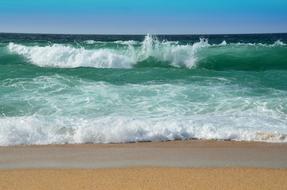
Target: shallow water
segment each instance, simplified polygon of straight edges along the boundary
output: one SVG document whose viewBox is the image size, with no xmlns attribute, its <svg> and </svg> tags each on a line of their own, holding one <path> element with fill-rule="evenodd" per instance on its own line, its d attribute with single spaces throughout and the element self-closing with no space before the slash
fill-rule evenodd
<svg viewBox="0 0 287 190">
<path fill-rule="evenodd" d="M 220 139 L 277 142 L 286 142 L 287 129 L 287 34 L 251 35 L 173 36 L 93 36 L 0 34 L 0 145 L 33 144 L 92 143 L 115 143 L 145 141 L 156 141 L 197 138 L 204 139 Z"/>
</svg>

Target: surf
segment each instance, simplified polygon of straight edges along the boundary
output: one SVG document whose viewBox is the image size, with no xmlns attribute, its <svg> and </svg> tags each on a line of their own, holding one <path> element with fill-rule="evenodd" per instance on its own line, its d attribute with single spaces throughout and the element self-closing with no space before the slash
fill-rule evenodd
<svg viewBox="0 0 287 190">
<path fill-rule="evenodd" d="M 23 56 L 31 62 L 31 63 L 41 67 L 77 68 L 78 67 L 108 68 L 131 68 L 140 62 L 143 62 L 151 57 L 163 62 L 167 62 L 171 65 L 177 67 L 183 66 L 190 68 L 194 66 L 195 62 L 195 53 L 198 48 L 205 45 L 203 40 L 192 45 L 179 45 L 168 42 L 160 42 L 149 35 L 147 35 L 139 47 L 134 47 L 132 42 L 123 43 L 117 41 L 112 43 L 125 45 L 125 47 L 114 49 L 107 47 L 103 47 L 94 49 L 76 48 L 71 46 L 59 44 L 55 44 L 48 46 L 41 47 L 39 46 L 26 46 L 9 42 L 8 48 L 10 52 Z"/>
<path fill-rule="evenodd" d="M 286 48 L 286 39 L 276 35 L 232 36 L 139 36 L 124 37 L 120 36 L 67 36 L 46 36 L 12 35 L 0 41 L 0 145 L 6 146 L 26 144 L 123 143 L 132 142 L 182 140 L 195 139 L 249 141 L 258 141 L 278 143 L 287 141 L 287 121 Z"/>
<path fill-rule="evenodd" d="M 200 68 L 219 70 L 255 70 L 278 69 L 287 69 L 287 48 L 286 44 L 278 40 L 272 44 L 252 43 L 228 43 L 224 40 L 219 44 L 209 44 L 207 39 L 202 39 L 192 44 L 182 44 L 172 41 L 160 41 L 155 37 L 148 34 L 142 42 L 126 41 L 105 42 L 108 43 L 95 48 L 75 47 L 65 44 L 54 44 L 47 46 L 30 46 L 13 43 L 9 43 L 7 47 L 10 53 L 19 55 L 24 57 L 30 62 L 35 65 L 42 67 L 73 68 L 83 67 L 100 68 L 113 68 L 130 69 L 136 67 L 140 67 L 142 63 L 151 62 L 148 60 L 155 60 L 154 64 L 144 64 L 152 67 L 156 67 L 160 65 L 164 65 L 179 68 L 185 68 L 189 69 Z M 92 43 L 99 45 L 99 42 L 93 41 L 88 41 L 88 45 Z"/>
</svg>

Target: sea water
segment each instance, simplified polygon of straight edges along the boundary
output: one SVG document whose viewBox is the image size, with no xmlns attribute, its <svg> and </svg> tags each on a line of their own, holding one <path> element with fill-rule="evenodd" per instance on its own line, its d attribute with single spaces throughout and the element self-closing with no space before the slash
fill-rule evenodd
<svg viewBox="0 0 287 190">
<path fill-rule="evenodd" d="M 206 139 L 248 141 L 287 142 L 287 34 L 244 35 L 214 35 L 156 36 L 148 35 L 144 36 L 80 35 L 56 35 L 0 34 L 0 145 L 86 143 L 124 143 L 128 142 Z"/>
</svg>

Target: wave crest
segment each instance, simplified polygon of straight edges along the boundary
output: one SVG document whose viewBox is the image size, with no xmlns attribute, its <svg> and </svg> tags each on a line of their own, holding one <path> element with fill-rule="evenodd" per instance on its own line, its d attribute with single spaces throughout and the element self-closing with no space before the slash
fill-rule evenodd
<svg viewBox="0 0 287 190">
<path fill-rule="evenodd" d="M 155 121 L 142 119 L 138 119 L 126 117 L 106 117 L 94 119 L 66 118 L 49 119 L 41 117 L 31 116 L 24 116 L 26 117 L 0 118 L 2 125 L 0 136 L 0 146 L 39 144 L 65 144 L 104 143 L 125 143 L 130 142 L 153 141 L 185 140 L 196 139 L 213 140 L 211 139 L 222 140 L 249 141 L 257 141 L 278 143 L 287 142 L 287 135 L 276 132 L 258 132 L 252 129 L 234 128 L 217 128 L 211 125 L 195 126 L 196 122 L 188 120 L 161 120 Z M 72 125 L 66 127 L 67 123 Z"/>
<path fill-rule="evenodd" d="M 224 40 L 219 44 L 209 44 L 207 39 L 201 39 L 197 42 L 192 44 L 180 44 L 179 42 L 167 41 L 160 41 L 155 37 L 148 34 L 142 42 L 130 41 L 101 42 L 93 41 L 85 41 L 86 44 L 97 44 L 93 49 L 82 47 L 78 48 L 71 45 L 55 44 L 47 46 L 30 46 L 12 43 L 9 43 L 8 48 L 10 52 L 23 56 L 33 64 L 42 67 L 74 68 L 81 67 L 106 68 L 131 68 L 140 63 L 148 60 L 152 58 L 158 62 L 163 63 L 168 66 L 190 68 L 197 66 L 209 69 L 244 69 L 253 70 L 257 68 L 262 69 L 276 67 L 276 69 L 283 67 L 286 68 L 286 44 L 279 40 L 272 44 L 234 43 L 228 43 Z M 156 62 L 152 65 L 148 66 L 155 66 Z"/>
<path fill-rule="evenodd" d="M 52 67 L 69 68 L 84 67 L 107 68 L 130 68 L 134 65 L 147 59 L 152 57 L 160 61 L 168 62 L 169 64 L 178 67 L 183 66 L 190 68 L 194 66 L 196 62 L 196 53 L 199 48 L 209 45 L 208 44 L 207 40 L 202 39 L 198 42 L 191 45 L 179 45 L 175 43 L 166 41 L 162 42 L 159 41 L 150 35 L 147 35 L 139 47 L 133 46 L 136 44 L 130 41 L 126 42 L 115 42 L 115 44 L 119 44 L 126 45 L 126 48 L 116 49 L 105 48 L 95 49 L 76 48 L 68 45 L 55 44 L 48 46 L 40 47 L 42 46 L 27 46 L 13 43 L 9 43 L 8 47 L 9 51 L 23 56 L 31 61 L 32 63 L 41 67 Z"/>
<path fill-rule="evenodd" d="M 31 61 L 32 63 L 41 67 L 53 67 L 68 68 L 85 67 L 108 68 L 128 68 L 132 67 L 133 61 L 127 56 L 122 55 L 117 52 L 107 49 L 91 50 L 87 50 L 83 48 L 80 49 L 68 46 L 56 44 L 49 46 L 42 47 L 36 46 L 31 47 L 10 43 L 8 47 L 10 51 L 16 53 L 25 57 Z"/>
</svg>

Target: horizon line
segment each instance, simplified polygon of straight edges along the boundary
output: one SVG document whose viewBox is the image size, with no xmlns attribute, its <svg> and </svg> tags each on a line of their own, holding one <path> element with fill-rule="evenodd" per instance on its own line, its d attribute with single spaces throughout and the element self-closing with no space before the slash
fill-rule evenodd
<svg viewBox="0 0 287 190">
<path fill-rule="evenodd" d="M 259 33 L 261 32 L 240 33 L 192 33 L 181 33 L 183 34 L 177 33 L 138 33 L 134 34 L 130 33 L 131 34 L 125 33 L 127 34 L 121 33 L 55 33 L 37 32 L 1 32 L 0 30 L 0 34 L 15 34 L 34 35 L 84 35 L 89 36 L 96 35 L 109 36 L 107 35 L 122 36 L 141 36 L 150 35 L 161 36 L 168 35 L 172 36 L 197 35 L 255 35 L 274 34 L 287 34 L 287 32 L 265 32 Z"/>
</svg>

